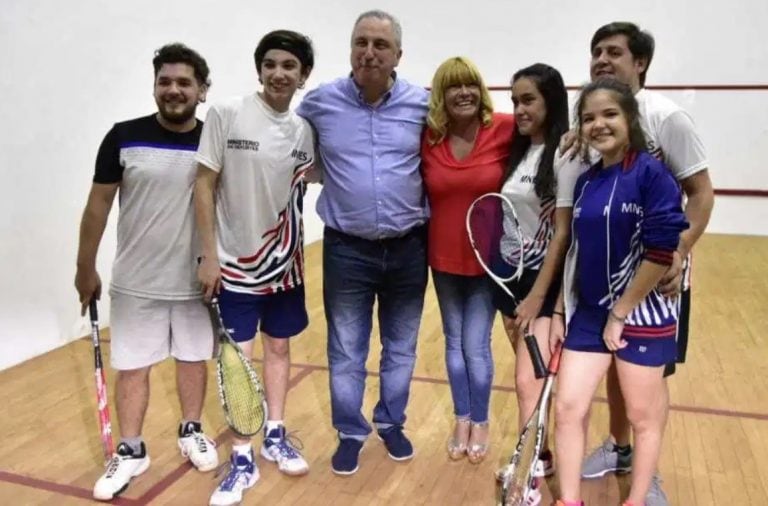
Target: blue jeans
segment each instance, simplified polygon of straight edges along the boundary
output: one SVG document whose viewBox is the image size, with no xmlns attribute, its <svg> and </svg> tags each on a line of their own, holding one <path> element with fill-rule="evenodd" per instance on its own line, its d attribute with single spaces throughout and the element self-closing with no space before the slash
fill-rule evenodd
<svg viewBox="0 0 768 506">
<path fill-rule="evenodd" d="M 457 417 L 468 418 L 477 424 L 488 421 L 489 403 L 494 369 L 490 341 L 491 331 L 495 314 L 492 288 L 486 276 L 467 276 L 450 274 L 433 270 L 432 273 L 443 324 L 443 330 L 446 340 L 446 364 L 454 405 L 454 412 Z"/>
<path fill-rule="evenodd" d="M 348 235 L 326 227 L 323 242 L 323 291 L 325 312 L 327 323 L 332 422 L 340 437 L 364 440 L 371 431 L 371 426 L 361 412 L 366 378 L 366 363 L 370 345 L 374 299 L 378 298 L 378 317 L 382 350 L 380 365 L 380 398 L 374 409 L 373 420 L 378 429 L 403 425 L 416 355 L 416 343 L 420 323 L 427 280 L 426 253 L 426 227 L 418 227 L 399 239 L 367 240 Z"/>
</svg>

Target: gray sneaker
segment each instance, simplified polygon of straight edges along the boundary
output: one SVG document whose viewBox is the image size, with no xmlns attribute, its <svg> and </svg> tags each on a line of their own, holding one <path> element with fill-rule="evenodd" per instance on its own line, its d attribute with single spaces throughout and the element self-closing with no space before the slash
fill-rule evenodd
<svg viewBox="0 0 768 506">
<path fill-rule="evenodd" d="M 632 468 L 632 453 L 625 455 L 621 455 L 614 450 L 614 445 L 609 437 L 604 443 L 585 458 L 582 468 L 582 478 L 587 479 L 592 479 L 599 478 L 609 473 L 625 474 L 631 472 Z"/>
<path fill-rule="evenodd" d="M 645 506 L 668 506 L 669 504 L 666 496 L 661 486 L 662 481 L 658 474 L 654 474 L 648 491 L 645 500 Z"/>
</svg>

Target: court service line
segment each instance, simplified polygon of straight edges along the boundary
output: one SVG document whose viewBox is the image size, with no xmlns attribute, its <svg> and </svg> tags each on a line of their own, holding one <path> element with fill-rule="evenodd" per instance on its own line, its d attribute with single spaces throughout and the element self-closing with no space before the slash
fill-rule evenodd
<svg viewBox="0 0 768 506">
<path fill-rule="evenodd" d="M 0 481 L 46 491 L 67 496 L 89 500 L 94 500 L 92 490 L 70 485 L 66 485 L 0 470 Z M 143 504 L 138 500 L 125 497 L 118 497 L 109 503 L 120 506 L 136 506 Z"/>
<path fill-rule="evenodd" d="M 76 498 L 94 500 L 92 490 L 70 485 L 66 485 L 47 480 L 40 479 L 0 470 L 0 482 L 5 482 Z M 194 467 L 186 460 L 163 477 L 148 490 L 138 498 L 132 498 L 119 496 L 108 503 L 120 506 L 141 506 L 149 504 L 167 490 Z M 289 380 L 289 390 L 293 388 L 315 371 L 314 367 L 297 364 L 291 365 L 301 370 Z M 226 430 L 216 437 L 215 442 L 218 447 L 229 439 L 228 431 Z"/>
<path fill-rule="evenodd" d="M 185 462 L 164 477 L 149 490 L 138 499 L 140 505 L 148 504 L 158 497 L 180 479 L 189 471 L 194 468 L 189 462 Z M 289 379 L 288 390 L 292 389 L 308 376 L 314 372 L 314 369 L 296 364 L 291 365 L 301 369 L 296 375 Z M 217 446 L 221 445 L 229 439 L 229 435 L 227 430 L 218 435 L 215 440 Z"/>
<path fill-rule="evenodd" d="M 670 411 L 683 412 L 695 414 L 704 414 L 729 418 L 751 419 L 755 420 L 768 421 L 768 413 L 764 413 L 750 412 L 717 408 L 690 406 L 671 403 L 669 407 Z M 447 385 L 448 383 L 447 379 L 413 375 L 413 381 L 425 383 Z M 298 364 L 291 364 L 297 367 L 308 368 L 321 371 L 329 371 L 328 367 L 323 365 L 307 364 Z M 491 390 L 505 392 L 516 392 L 514 387 L 502 385 L 493 385 Z M 606 404 L 608 402 L 606 397 L 596 396 L 592 401 Z M 379 376 L 378 371 L 367 371 L 367 376 Z"/>
<path fill-rule="evenodd" d="M 768 413 L 761 413 L 717 408 L 690 406 L 679 404 L 670 403 L 669 407 L 670 411 L 691 413 L 694 414 L 704 414 L 729 418 L 738 418 L 768 421 Z M 426 383 L 439 384 L 449 384 L 446 379 L 419 376 L 414 376 L 412 380 Z M 291 367 L 303 368 L 305 373 L 307 369 L 329 371 L 327 366 L 311 364 L 292 363 Z M 514 387 L 499 385 L 493 385 L 491 390 L 506 392 L 516 392 Z M 593 400 L 596 402 L 607 404 L 607 397 L 597 396 Z M 378 372 L 372 371 L 367 371 L 368 376 L 379 376 Z M 262 360 L 254 359 L 255 363 Z M 82 338 L 83 339 L 90 339 L 90 337 Z"/>
</svg>

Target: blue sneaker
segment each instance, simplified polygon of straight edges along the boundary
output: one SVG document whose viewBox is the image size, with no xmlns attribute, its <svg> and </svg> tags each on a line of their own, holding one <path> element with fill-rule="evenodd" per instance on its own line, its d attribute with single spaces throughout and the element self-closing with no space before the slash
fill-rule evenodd
<svg viewBox="0 0 768 506">
<path fill-rule="evenodd" d="M 251 487 L 259 480 L 259 472 L 253 460 L 253 451 L 248 455 L 241 455 L 233 452 L 230 461 L 230 468 L 227 474 L 213 493 L 209 502 L 209 506 L 229 506 L 238 504 L 242 501 L 243 491 Z"/>
<path fill-rule="evenodd" d="M 282 425 L 265 434 L 261 452 L 262 457 L 271 462 L 277 463 L 279 471 L 291 476 L 299 476 L 308 473 L 309 467 L 306 461 L 298 451 L 303 446 L 296 438 L 286 434 L 286 429 Z"/>
<path fill-rule="evenodd" d="M 364 442 L 355 439 L 345 438 L 340 440 L 339 444 L 336 451 L 332 457 L 332 470 L 335 474 L 344 475 L 350 475 L 355 473 L 359 468 L 359 455 L 362 449 Z"/>
<path fill-rule="evenodd" d="M 389 455 L 393 460 L 400 461 L 411 459 L 414 453 L 412 444 L 404 434 L 401 426 L 394 425 L 388 428 L 379 430 L 378 433 L 379 438 L 383 441 L 387 449 Z"/>
</svg>

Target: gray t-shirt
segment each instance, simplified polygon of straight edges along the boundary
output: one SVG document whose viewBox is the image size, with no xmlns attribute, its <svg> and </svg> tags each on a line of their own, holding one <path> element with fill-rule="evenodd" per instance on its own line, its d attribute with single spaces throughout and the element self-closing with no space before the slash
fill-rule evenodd
<svg viewBox="0 0 768 506">
<path fill-rule="evenodd" d="M 196 171 L 195 155 L 203 124 L 199 121 L 192 131 L 181 133 L 169 131 L 162 127 L 153 115 L 115 124 L 105 137 L 99 149 L 93 182 L 106 184 L 119 183 L 119 215 L 117 229 L 117 250 L 112 273 L 111 291 L 139 297 L 167 300 L 191 300 L 202 296 L 196 274 L 197 241 L 195 233 L 192 194 Z"/>
</svg>

